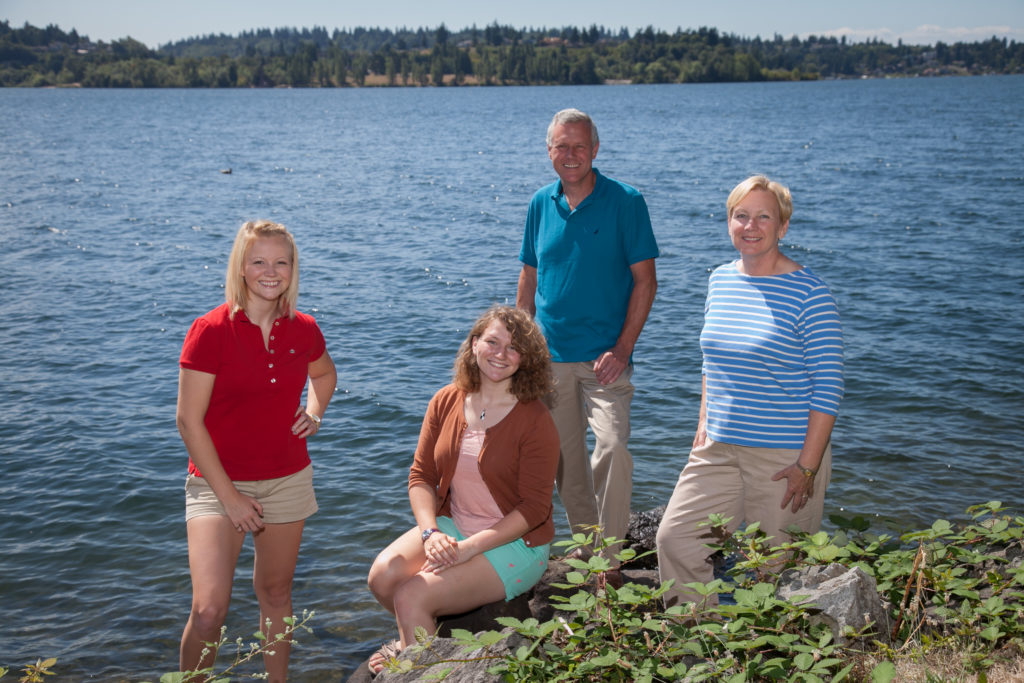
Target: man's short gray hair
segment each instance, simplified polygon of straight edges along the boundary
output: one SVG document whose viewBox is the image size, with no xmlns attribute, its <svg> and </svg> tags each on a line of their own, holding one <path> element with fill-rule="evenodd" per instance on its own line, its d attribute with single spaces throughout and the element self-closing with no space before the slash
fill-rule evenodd
<svg viewBox="0 0 1024 683">
<path fill-rule="evenodd" d="M 555 114 L 547 130 L 546 144 L 550 147 L 552 143 L 554 130 L 555 126 L 573 123 L 586 123 L 590 125 L 592 146 L 597 146 L 599 142 L 598 130 L 589 115 L 575 108 L 568 108 L 560 111 Z"/>
</svg>

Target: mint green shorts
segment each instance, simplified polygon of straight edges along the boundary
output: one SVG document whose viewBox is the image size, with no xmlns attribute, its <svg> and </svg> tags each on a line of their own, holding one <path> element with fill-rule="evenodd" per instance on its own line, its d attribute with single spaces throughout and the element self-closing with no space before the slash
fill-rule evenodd
<svg viewBox="0 0 1024 683">
<path fill-rule="evenodd" d="M 505 588 L 507 602 L 533 587 L 540 579 L 546 570 L 549 556 L 549 544 L 529 548 L 520 537 L 516 540 L 484 552 L 484 555 L 495 569 Z M 465 538 L 450 518 L 442 516 L 437 518 L 438 529 L 462 542 Z"/>
</svg>

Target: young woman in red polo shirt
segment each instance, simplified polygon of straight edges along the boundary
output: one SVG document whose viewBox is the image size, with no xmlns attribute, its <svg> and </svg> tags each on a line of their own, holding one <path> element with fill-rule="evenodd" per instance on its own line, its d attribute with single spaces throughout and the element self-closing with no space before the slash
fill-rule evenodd
<svg viewBox="0 0 1024 683">
<path fill-rule="evenodd" d="M 299 278 L 298 253 L 293 236 L 281 225 L 267 221 L 246 222 L 238 232 L 228 262 L 225 290 L 226 302 L 194 321 L 186 337 L 180 360 L 177 424 L 190 458 L 186 490 L 186 513 L 190 572 L 193 590 L 191 612 L 181 640 L 180 665 L 182 671 L 212 667 L 217 651 L 204 643 L 217 642 L 228 611 L 236 563 L 246 533 L 252 533 L 255 555 L 253 582 L 260 607 L 260 628 L 271 638 L 285 630 L 284 618 L 292 616 L 291 587 L 305 520 L 317 510 L 306 438 L 317 433 L 336 384 L 336 370 L 314 318 L 296 310 Z M 286 681 L 290 643 L 284 639 L 263 659 L 270 681 Z M 301 397 L 308 384 L 305 403 Z"/>
</svg>

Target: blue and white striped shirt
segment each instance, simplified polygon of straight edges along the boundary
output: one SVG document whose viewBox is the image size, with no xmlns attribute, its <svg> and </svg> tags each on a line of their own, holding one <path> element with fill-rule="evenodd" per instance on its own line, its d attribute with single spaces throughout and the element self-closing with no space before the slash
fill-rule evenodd
<svg viewBox="0 0 1024 683">
<path fill-rule="evenodd" d="M 810 409 L 835 416 L 844 391 L 842 331 L 837 306 L 826 284 L 807 268 L 781 275 L 749 276 L 739 273 L 735 262 L 718 267 L 710 276 L 705 311 L 705 321 L 700 339 L 706 388 L 707 436 L 716 441 L 746 446 L 799 449 L 803 447 Z"/>
</svg>

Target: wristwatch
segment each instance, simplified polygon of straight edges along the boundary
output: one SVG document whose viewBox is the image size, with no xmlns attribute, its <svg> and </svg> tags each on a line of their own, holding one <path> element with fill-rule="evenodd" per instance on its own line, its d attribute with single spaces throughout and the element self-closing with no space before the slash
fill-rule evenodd
<svg viewBox="0 0 1024 683">
<path fill-rule="evenodd" d="M 309 417 L 310 417 L 311 421 L 315 423 L 318 429 L 321 425 L 322 419 L 317 415 L 312 413 L 308 413 Z"/>
<path fill-rule="evenodd" d="M 433 533 L 441 531 L 436 528 L 432 528 L 426 530 L 421 533 L 421 539 L 424 543 Z"/>
</svg>

